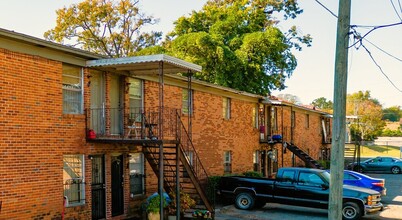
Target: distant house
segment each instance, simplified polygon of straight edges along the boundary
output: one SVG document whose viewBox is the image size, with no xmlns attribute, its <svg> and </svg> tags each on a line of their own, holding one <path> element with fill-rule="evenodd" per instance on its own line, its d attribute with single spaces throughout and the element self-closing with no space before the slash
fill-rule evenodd
<svg viewBox="0 0 402 220">
<path fill-rule="evenodd" d="M 243 92 L 193 79 L 191 74 L 202 71 L 202 67 L 167 55 L 157 55 L 109 59 L 103 56 L 6 30 L 0 28 L 0 132 L 2 136 L 0 143 L 0 219 L 123 219 L 138 215 L 141 203 L 151 194 L 163 190 L 171 192 L 181 188 L 203 202 L 208 210 L 213 211 L 213 204 L 207 191 L 208 177 L 230 173 L 237 174 L 253 170 L 261 172 L 266 176 L 272 176 L 280 166 L 315 166 L 306 162 L 299 152 L 303 151 L 316 160 L 327 160 L 330 147 L 331 119 L 325 112 L 281 101 L 276 99 Z"/>
</svg>

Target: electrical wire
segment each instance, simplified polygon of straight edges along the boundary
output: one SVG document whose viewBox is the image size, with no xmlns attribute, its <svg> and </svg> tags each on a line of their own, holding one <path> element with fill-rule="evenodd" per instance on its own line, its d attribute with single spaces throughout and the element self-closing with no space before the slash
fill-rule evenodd
<svg viewBox="0 0 402 220">
<path fill-rule="evenodd" d="M 401 16 L 400 16 L 398 11 L 395 6 L 393 2 L 393 0 L 390 0 L 390 1 L 395 12 L 400 20 L 402 21 L 402 20 Z"/>
<path fill-rule="evenodd" d="M 389 56 L 401 62 L 402 62 L 402 59 L 399 58 L 389 53 L 373 43 L 366 39 L 363 39 L 366 41 L 376 48 L 384 53 Z"/>
<path fill-rule="evenodd" d="M 397 87 L 387 75 L 383 70 L 379 64 L 378 64 L 374 58 L 371 53 L 364 44 L 360 45 L 364 48 L 369 55 L 372 60 L 377 67 L 378 67 L 381 72 L 392 85 L 396 90 L 402 93 L 402 90 Z"/>
<path fill-rule="evenodd" d="M 354 47 L 356 44 L 360 43 L 362 46 L 362 42 L 361 41 L 369 34 L 375 30 L 382 28 L 390 27 L 398 25 L 402 25 L 402 22 L 398 22 L 400 23 L 395 23 L 383 25 L 376 26 L 374 27 L 365 34 L 362 37 L 360 34 L 356 35 L 357 32 L 355 31 L 355 39 L 358 39 L 358 41 L 354 43 L 350 46 L 348 48 Z M 361 27 L 358 25 L 351 25 L 350 27 L 355 30 L 356 27 Z"/>
<path fill-rule="evenodd" d="M 323 4 L 319 1 L 317 0 L 315 0 L 316 2 L 329 12 L 336 18 L 338 18 L 338 16 L 329 9 Z"/>
</svg>

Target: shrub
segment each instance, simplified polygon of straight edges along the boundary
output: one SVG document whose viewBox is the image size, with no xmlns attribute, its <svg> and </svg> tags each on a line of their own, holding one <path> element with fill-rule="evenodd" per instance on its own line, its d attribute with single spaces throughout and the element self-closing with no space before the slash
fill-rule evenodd
<svg viewBox="0 0 402 220">
<path fill-rule="evenodd" d="M 244 176 L 251 177 L 263 177 L 262 173 L 254 171 L 247 171 L 243 173 Z"/>
</svg>

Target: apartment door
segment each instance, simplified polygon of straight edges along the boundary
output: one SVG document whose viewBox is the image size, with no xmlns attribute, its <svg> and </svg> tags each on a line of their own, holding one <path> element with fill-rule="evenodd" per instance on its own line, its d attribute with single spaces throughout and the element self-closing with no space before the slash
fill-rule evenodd
<svg viewBox="0 0 402 220">
<path fill-rule="evenodd" d="M 92 180 L 91 184 L 92 200 L 92 219 L 94 220 L 107 218 L 106 217 L 105 184 L 105 169 L 104 156 L 102 155 L 93 155 L 95 156 L 91 156 L 92 166 Z"/>
<path fill-rule="evenodd" d="M 111 78 L 109 96 L 110 94 L 110 108 L 111 106 L 110 113 L 110 126 L 111 124 L 110 133 L 113 134 L 121 134 L 122 128 L 122 116 L 121 95 L 121 81 L 119 76 L 117 75 L 112 75 Z"/>
<path fill-rule="evenodd" d="M 124 213 L 124 201 L 123 197 L 124 193 L 123 188 L 124 179 L 123 172 L 123 157 L 124 156 L 121 155 L 117 156 L 112 156 L 111 161 L 111 177 L 112 185 L 111 183 L 112 191 L 112 216 L 116 216 L 120 215 Z"/>
<path fill-rule="evenodd" d="M 105 132 L 105 88 L 104 73 L 99 71 L 95 71 L 91 73 L 90 86 L 91 91 L 90 102 L 90 123 L 91 129 L 92 129 L 98 134 L 104 134 Z"/>
</svg>

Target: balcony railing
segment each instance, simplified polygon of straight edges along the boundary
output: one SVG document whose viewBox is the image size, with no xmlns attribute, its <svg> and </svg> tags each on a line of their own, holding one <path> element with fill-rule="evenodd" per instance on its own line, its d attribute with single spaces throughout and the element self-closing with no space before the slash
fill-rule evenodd
<svg viewBox="0 0 402 220">
<path fill-rule="evenodd" d="M 174 140 L 177 136 L 177 116 L 178 109 L 168 108 L 153 107 L 151 108 L 92 108 L 86 110 L 87 128 L 87 139 L 101 139 L 146 140 L 148 139 L 153 140 L 163 140 L 161 139 Z"/>
</svg>

